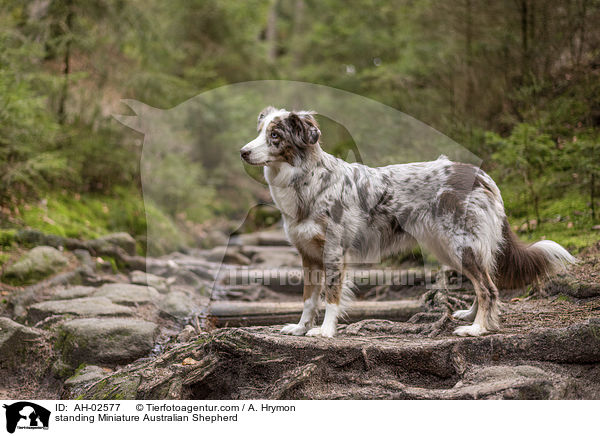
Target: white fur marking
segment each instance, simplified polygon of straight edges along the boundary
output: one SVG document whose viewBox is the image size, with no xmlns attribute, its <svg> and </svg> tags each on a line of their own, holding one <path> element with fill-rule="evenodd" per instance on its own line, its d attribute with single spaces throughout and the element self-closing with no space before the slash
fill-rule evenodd
<svg viewBox="0 0 600 436">
<path fill-rule="evenodd" d="M 286 334 L 297 335 L 295 336 L 303 335 L 313 326 L 318 310 L 320 294 L 318 290 L 315 290 L 311 296 L 311 297 L 305 300 L 303 310 L 300 321 L 296 324 L 288 324 L 281 329 L 281 333 Z"/>
<path fill-rule="evenodd" d="M 460 336 L 480 336 L 487 333 L 487 330 L 478 324 L 474 323 L 474 324 L 467 326 L 463 326 L 459 327 L 454 330 L 454 334 Z"/>
<path fill-rule="evenodd" d="M 337 332 L 337 319 L 340 313 L 340 307 L 338 304 L 328 303 L 326 306 L 326 310 L 325 315 L 322 326 L 319 328 L 313 328 L 307 332 L 307 336 L 320 336 L 328 338 L 331 338 L 335 336 Z"/>
</svg>

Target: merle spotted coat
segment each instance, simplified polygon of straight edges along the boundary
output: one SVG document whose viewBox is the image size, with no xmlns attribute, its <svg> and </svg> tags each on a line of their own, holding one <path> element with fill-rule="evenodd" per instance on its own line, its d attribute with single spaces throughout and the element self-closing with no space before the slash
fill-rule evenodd
<svg viewBox="0 0 600 436">
<path fill-rule="evenodd" d="M 559 245 L 551 241 L 542 241 L 526 247 L 510 231 L 499 189 L 487 174 L 475 166 L 453 162 L 443 156 L 434 161 L 402 164 L 373 168 L 357 163 L 348 163 L 323 151 L 319 144 L 320 130 L 311 112 L 290 112 L 269 107 L 259 114 L 258 125 L 259 136 L 241 149 L 241 157 L 250 164 L 263 166 L 272 197 L 282 214 L 286 234 L 301 254 L 304 270 L 304 310 L 299 323 L 285 326 L 281 332 L 288 334 L 332 337 L 336 333 L 338 317 L 351 294 L 350 285 L 343 275 L 347 262 L 374 259 L 408 249 L 418 243 L 435 255 L 441 263 L 461 272 L 473 282 L 476 295 L 476 301 L 469 310 L 455 312 L 454 316 L 474 323 L 456 329 L 455 334 L 476 336 L 499 329 L 498 286 L 509 288 L 520 287 L 575 260 Z M 322 290 L 326 301 L 325 317 L 321 327 L 314 326 Z"/>
</svg>

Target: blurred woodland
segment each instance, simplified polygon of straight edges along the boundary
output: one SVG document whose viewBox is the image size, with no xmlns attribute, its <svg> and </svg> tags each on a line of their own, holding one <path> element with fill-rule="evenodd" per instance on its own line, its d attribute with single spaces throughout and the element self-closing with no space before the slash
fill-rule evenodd
<svg viewBox="0 0 600 436">
<path fill-rule="evenodd" d="M 0 0 L 0 245 L 9 247 L 13 230 L 28 227 L 64 236 L 93 237 L 109 231 L 124 230 L 137 237 L 143 251 L 147 215 L 164 222 L 170 239 L 182 244 L 195 232 L 202 234 L 213 224 L 225 221 L 233 208 L 247 208 L 254 198 L 242 179 L 233 191 L 224 166 L 209 160 L 175 162 L 156 175 L 177 190 L 195 194 L 195 204 L 170 204 L 172 195 L 157 203 L 142 201 L 139 167 L 143 136 L 116 122 L 111 114 L 128 112 L 119 99 L 132 98 L 158 108 L 170 108 L 204 91 L 237 82 L 270 79 L 296 80 L 330 86 L 368 97 L 415 117 L 458 142 L 480 157 L 501 188 L 512 224 L 519 227 L 524 239 L 551 238 L 576 250 L 600 238 L 600 232 L 592 230 L 600 215 L 600 0 L 457 0 L 399 0 L 383 2 L 368 0 L 251 0 L 227 3 L 215 0 L 32 0 Z M 270 224 L 274 218 L 257 216 L 255 225 Z"/>
</svg>

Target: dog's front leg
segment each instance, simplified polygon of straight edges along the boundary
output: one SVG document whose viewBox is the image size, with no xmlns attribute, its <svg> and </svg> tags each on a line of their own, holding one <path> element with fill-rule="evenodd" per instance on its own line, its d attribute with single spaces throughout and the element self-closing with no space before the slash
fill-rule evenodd
<svg viewBox="0 0 600 436">
<path fill-rule="evenodd" d="M 303 285 L 303 295 L 304 305 L 302 314 L 298 324 L 288 324 L 282 328 L 281 333 L 295 335 L 303 335 L 314 326 L 315 320 L 318 312 L 321 288 L 321 284 L 323 277 L 322 269 L 309 259 L 303 257 L 304 282 Z"/>
<path fill-rule="evenodd" d="M 306 336 L 320 336 L 330 338 L 334 337 L 337 332 L 337 322 L 340 311 L 340 301 L 341 297 L 344 272 L 344 263 L 338 262 L 327 264 L 325 266 L 325 284 L 324 282 L 326 301 L 326 309 L 324 319 L 321 327 L 317 327 L 312 329 L 307 332 Z"/>
</svg>

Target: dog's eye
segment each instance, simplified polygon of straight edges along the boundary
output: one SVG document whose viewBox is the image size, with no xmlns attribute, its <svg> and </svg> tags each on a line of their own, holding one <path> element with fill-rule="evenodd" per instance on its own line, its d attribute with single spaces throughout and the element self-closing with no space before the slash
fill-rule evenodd
<svg viewBox="0 0 600 436">
<path fill-rule="evenodd" d="M 272 132 L 270 135 L 271 138 L 273 139 L 277 139 L 279 138 L 279 134 L 275 132 Z"/>
</svg>

